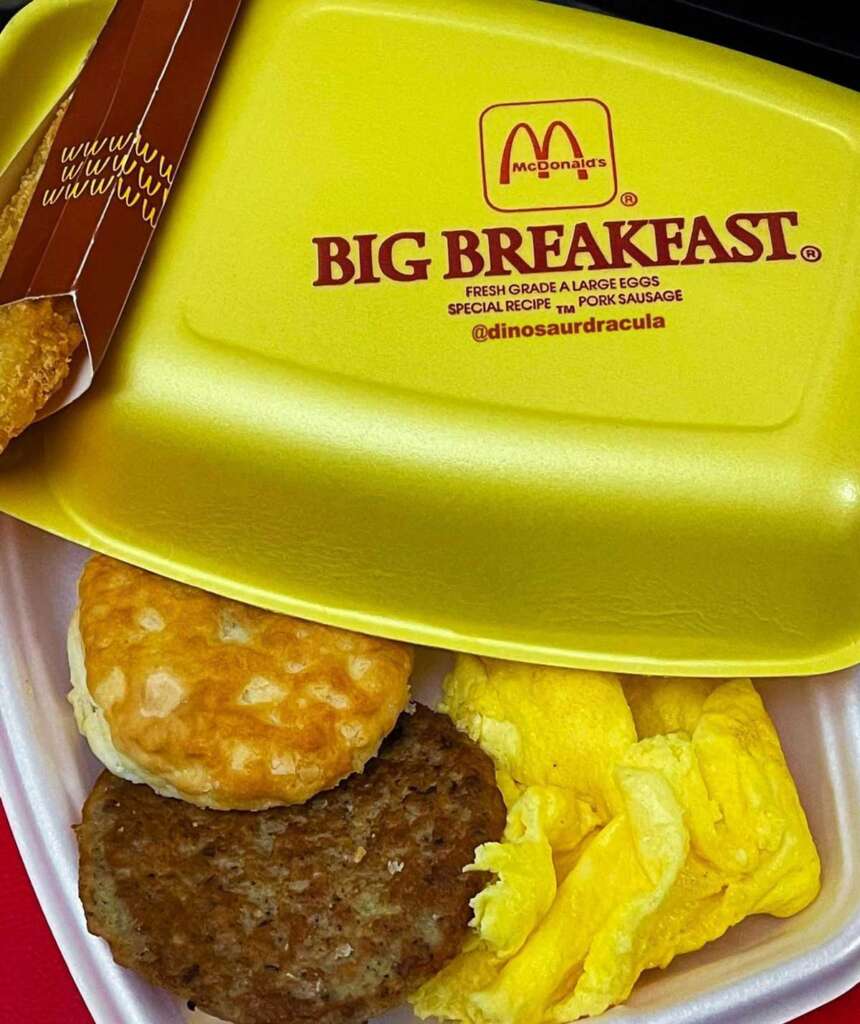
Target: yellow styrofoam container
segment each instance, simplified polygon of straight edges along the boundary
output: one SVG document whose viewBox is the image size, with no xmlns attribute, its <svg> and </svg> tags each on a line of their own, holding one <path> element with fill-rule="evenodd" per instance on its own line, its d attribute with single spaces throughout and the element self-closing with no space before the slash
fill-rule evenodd
<svg viewBox="0 0 860 1024">
<path fill-rule="evenodd" d="M 525 0 L 252 0 L 247 4 L 129 309 L 92 390 L 77 403 L 31 430 L 0 458 L 0 508 L 72 540 L 242 600 L 338 625 L 501 657 L 626 671 L 769 675 L 822 673 L 860 660 L 860 97 L 847 90 L 740 54 L 611 19 Z M 66 68 L 81 58 L 81 33 L 54 28 L 68 19 L 94 33 L 107 4 L 34 2 L 24 30 L 0 35 L 0 154 L 8 162 L 67 84 Z M 34 108 L 14 81 L 16 66 L 60 67 Z"/>
</svg>

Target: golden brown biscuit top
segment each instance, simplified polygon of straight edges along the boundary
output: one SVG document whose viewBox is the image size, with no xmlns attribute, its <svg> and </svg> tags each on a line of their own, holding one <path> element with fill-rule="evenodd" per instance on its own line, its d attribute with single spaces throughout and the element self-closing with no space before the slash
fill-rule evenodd
<svg viewBox="0 0 860 1024">
<path fill-rule="evenodd" d="M 116 751 L 179 795 L 201 805 L 240 809 L 302 802 L 364 766 L 393 726 L 407 701 L 413 651 L 406 645 L 261 610 L 169 580 L 103 556 L 96 556 L 87 563 L 79 584 L 79 621 L 90 697 L 104 713 Z"/>
</svg>

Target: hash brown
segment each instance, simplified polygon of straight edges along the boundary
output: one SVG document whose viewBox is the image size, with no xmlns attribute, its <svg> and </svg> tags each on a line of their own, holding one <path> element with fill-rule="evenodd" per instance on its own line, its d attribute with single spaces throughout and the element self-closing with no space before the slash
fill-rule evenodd
<svg viewBox="0 0 860 1024">
<path fill-rule="evenodd" d="M 68 298 L 45 298 L 31 301 L 23 301 L 0 307 L 0 452 L 31 423 L 62 385 L 69 373 L 72 356 L 84 338 L 73 304 Z M 15 193 L 0 211 L 0 275 L 5 268 L 29 205 L 33 197 L 65 111 L 65 104 L 58 112 L 24 174 Z"/>
</svg>

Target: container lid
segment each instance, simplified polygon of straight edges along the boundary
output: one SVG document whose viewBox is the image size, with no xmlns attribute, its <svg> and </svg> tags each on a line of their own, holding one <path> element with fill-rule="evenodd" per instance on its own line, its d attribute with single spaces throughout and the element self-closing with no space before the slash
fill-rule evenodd
<svg viewBox="0 0 860 1024">
<path fill-rule="evenodd" d="M 427 0 L 253 0 L 245 9 L 120 330 L 91 390 L 80 401 L 30 430 L 0 458 L 0 508 L 49 530 L 182 580 L 273 609 L 370 632 L 502 657 L 625 671 L 765 675 L 822 672 L 860 660 L 860 129 L 860 97 L 850 91 L 740 54 L 608 18 L 534 2 Z M 0 97 L 6 97 L 17 66 L 68 64 L 77 42 L 51 26 L 75 13 L 95 24 L 104 2 L 37 3 L 29 17 L 39 29 L 0 38 Z M 4 102 L 0 155 L 21 147 L 48 109 L 7 117 Z"/>
</svg>

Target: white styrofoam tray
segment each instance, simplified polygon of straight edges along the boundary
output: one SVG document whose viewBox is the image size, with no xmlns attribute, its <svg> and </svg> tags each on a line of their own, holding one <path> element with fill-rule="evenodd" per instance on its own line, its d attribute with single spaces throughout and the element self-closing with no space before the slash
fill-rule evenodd
<svg viewBox="0 0 860 1024">
<path fill-rule="evenodd" d="M 74 603 L 75 582 L 87 552 L 0 514 L 0 795 L 43 910 L 96 1024 L 200 1024 L 213 1019 L 189 1012 L 175 1000 L 113 963 L 106 944 L 88 934 L 77 895 L 77 855 L 72 829 L 85 797 L 100 768 L 77 732 L 66 696 L 69 685 L 65 648 L 65 633 Z M 607 1013 L 604 1019 L 632 1024 L 720 1024 L 739 1021 L 781 1024 L 839 995 L 860 980 L 860 668 L 824 677 L 762 682 L 759 686 L 778 728 L 823 860 L 823 890 L 818 900 L 802 914 L 784 921 L 764 917 L 749 919 L 700 952 L 680 957 L 665 971 L 650 971 L 641 979 L 627 1005 Z M 442 652 L 423 651 L 418 658 L 416 696 L 431 704 L 449 657 Z M 386 1024 L 408 1024 L 415 1018 L 404 1008 L 385 1017 Z"/>
</svg>

